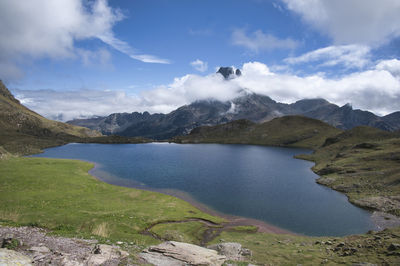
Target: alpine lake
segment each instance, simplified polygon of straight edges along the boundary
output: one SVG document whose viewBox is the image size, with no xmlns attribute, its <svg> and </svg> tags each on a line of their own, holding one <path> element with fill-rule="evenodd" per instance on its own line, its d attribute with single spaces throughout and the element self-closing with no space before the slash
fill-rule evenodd
<svg viewBox="0 0 400 266">
<path fill-rule="evenodd" d="M 269 224 L 295 233 L 313 236 L 339 236 L 362 233 L 375 229 L 370 213 L 349 203 L 346 196 L 329 188 L 319 185 L 314 180 L 319 177 L 310 169 L 314 163 L 293 158 L 295 154 L 309 153 L 309 150 L 248 145 L 147 143 L 149 144 L 70 144 L 45 150 L 45 152 L 34 156 L 41 157 L 76 159 L 93 162 L 96 166 L 90 172 L 99 179 L 110 184 L 158 191 L 179 196 L 186 195 L 192 200 L 220 213 L 260 220 Z"/>
</svg>

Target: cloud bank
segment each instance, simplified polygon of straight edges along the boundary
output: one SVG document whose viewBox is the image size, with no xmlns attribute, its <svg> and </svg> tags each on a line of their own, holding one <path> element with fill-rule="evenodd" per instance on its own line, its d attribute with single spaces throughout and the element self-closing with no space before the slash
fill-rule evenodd
<svg viewBox="0 0 400 266">
<path fill-rule="evenodd" d="M 374 112 L 381 115 L 400 110 L 400 60 L 395 59 L 378 62 L 367 70 L 347 74 L 339 78 L 327 78 L 318 74 L 303 76 L 275 73 L 265 64 L 258 62 L 245 63 L 242 67 L 242 76 L 227 81 L 219 74 L 212 74 L 204 76 L 194 75 L 187 75 L 175 79 L 171 84 L 158 87 L 140 94 L 131 95 L 123 91 L 110 91 L 84 90 L 61 92 L 50 90 L 33 91 L 11 90 L 21 102 L 30 108 L 47 117 L 64 121 L 80 117 L 89 117 L 95 115 L 107 115 L 111 113 L 120 112 L 148 111 L 152 113 L 167 113 L 183 105 L 199 100 L 216 99 L 222 101 L 228 101 L 243 94 L 243 90 L 269 96 L 273 99 L 282 102 L 289 103 L 306 98 L 324 98 L 331 102 L 341 105 L 351 103 L 353 107 Z"/>
<path fill-rule="evenodd" d="M 141 54 L 137 52 L 127 43 L 114 36 L 113 26 L 124 18 L 120 10 L 111 8 L 106 0 L 85 1 L 81 0 L 40 0 L 16 1 L 0 0 L 0 77 L 8 79 L 19 78 L 22 74 L 18 65 L 32 59 L 49 58 L 56 59 L 73 58 L 79 56 L 83 49 L 76 49 L 76 42 L 91 39 L 99 39 L 113 48 L 137 60 L 152 63 L 169 63 L 169 61 L 152 55 Z M 105 53 L 97 54 L 103 61 Z M 93 58 L 96 54 L 92 53 L 89 57 Z"/>
<path fill-rule="evenodd" d="M 280 0 L 285 3 L 288 9 L 300 15 L 304 21 L 322 33 L 331 37 L 336 44 L 367 44 L 377 46 L 386 43 L 392 39 L 400 36 L 400 1 L 396 0 L 338 0 L 334 1 L 324 0 Z"/>
</svg>

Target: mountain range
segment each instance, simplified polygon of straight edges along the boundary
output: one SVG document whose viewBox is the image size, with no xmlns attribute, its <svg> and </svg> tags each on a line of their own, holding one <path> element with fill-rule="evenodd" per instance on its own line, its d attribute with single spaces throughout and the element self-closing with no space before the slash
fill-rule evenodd
<svg viewBox="0 0 400 266">
<path fill-rule="evenodd" d="M 199 126 L 208 125 L 215 125 L 241 119 L 246 119 L 258 123 L 265 122 L 277 117 L 288 115 L 300 115 L 316 119 L 323 121 L 340 129 L 350 129 L 356 126 L 364 125 L 374 127 L 388 131 L 395 131 L 400 129 L 400 111 L 381 117 L 367 111 L 355 110 L 348 104 L 340 107 L 323 99 L 307 99 L 298 101 L 292 104 L 287 104 L 276 102 L 267 96 L 256 94 L 245 94 L 230 101 L 204 100 L 185 105 L 167 114 L 151 114 L 147 112 L 141 113 L 136 112 L 130 113 L 115 113 L 105 117 L 99 117 L 87 119 L 78 119 L 70 121 L 68 123 L 93 129 L 107 135 L 114 134 L 124 136 L 140 136 L 155 139 L 167 139 L 175 136 L 188 134 L 193 129 Z"/>
<path fill-rule="evenodd" d="M 167 114 L 151 114 L 147 112 L 141 113 L 137 112 L 129 113 L 115 113 L 108 116 L 85 119 L 77 119 L 66 122 L 73 125 L 81 126 L 96 130 L 106 135 L 112 134 L 131 137 L 140 136 L 157 140 L 168 139 L 176 136 L 188 134 L 193 129 L 199 126 L 210 125 L 216 125 L 240 119 L 246 119 L 258 123 L 265 122 L 277 117 L 288 115 L 299 115 L 320 120 L 340 129 L 349 129 L 361 125 L 373 127 L 388 131 L 396 131 L 400 129 L 400 111 L 381 117 L 368 111 L 354 110 L 350 104 L 339 106 L 322 99 L 304 99 L 291 104 L 279 103 L 267 96 L 253 93 L 249 93 L 244 90 L 240 96 L 230 101 L 206 100 L 197 101 L 179 108 Z M 240 70 L 222 66 L 217 72 L 224 76 L 227 83 L 231 79 L 241 75 Z"/>
</svg>

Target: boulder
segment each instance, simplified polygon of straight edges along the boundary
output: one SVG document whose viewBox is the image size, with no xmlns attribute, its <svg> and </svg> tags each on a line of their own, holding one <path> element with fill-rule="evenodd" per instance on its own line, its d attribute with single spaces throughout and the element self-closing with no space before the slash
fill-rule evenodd
<svg viewBox="0 0 400 266">
<path fill-rule="evenodd" d="M 191 244 L 173 241 L 168 241 L 160 244 L 156 246 L 152 246 L 140 253 L 139 256 L 143 262 L 155 265 L 165 265 L 163 266 L 172 265 L 221 265 L 227 260 L 227 256 L 218 255 L 217 251 L 210 249 Z"/>
</svg>

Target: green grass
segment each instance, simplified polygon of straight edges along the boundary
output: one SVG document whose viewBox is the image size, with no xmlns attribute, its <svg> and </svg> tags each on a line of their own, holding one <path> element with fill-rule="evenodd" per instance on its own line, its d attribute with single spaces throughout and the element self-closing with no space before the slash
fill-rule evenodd
<svg viewBox="0 0 400 266">
<path fill-rule="evenodd" d="M 177 221 L 194 217 L 207 219 L 220 224 L 223 219 L 203 213 L 188 203 L 177 198 L 159 193 L 110 185 L 99 181 L 87 173 L 93 165 L 82 161 L 36 158 L 11 158 L 0 161 L 0 219 L 4 222 L 20 225 L 33 225 L 50 229 L 60 235 L 104 238 L 113 241 L 126 241 L 141 245 L 153 244 L 157 242 L 154 238 L 140 233 L 151 224 L 166 220 Z"/>
<path fill-rule="evenodd" d="M 182 242 L 188 242 L 200 245 L 203 238 L 204 232 L 209 228 L 202 223 L 195 221 L 189 221 L 191 222 L 177 223 L 171 223 L 159 224 L 151 228 L 151 232 L 154 233 L 164 240 L 170 240 Z"/>
<path fill-rule="evenodd" d="M 246 260 L 251 263 L 266 263 L 266 265 L 319 265 L 323 264 L 330 265 L 351 265 L 363 262 L 367 262 L 382 265 L 399 265 L 400 259 L 398 252 L 392 252 L 388 251 L 391 243 L 398 243 L 400 233 L 400 229 L 394 229 L 381 232 L 357 236 L 350 236 L 341 238 L 323 237 L 313 237 L 286 235 L 278 235 L 263 233 L 253 233 L 226 231 L 216 238 L 212 243 L 227 242 L 237 242 L 241 243 L 243 247 L 252 250 L 253 256 Z"/>
<path fill-rule="evenodd" d="M 232 231 L 239 232 L 254 233 L 258 231 L 258 227 L 250 225 L 246 226 L 236 226 L 232 228 L 229 229 Z"/>
<path fill-rule="evenodd" d="M 373 197 L 380 197 L 393 202 L 393 205 L 382 205 L 379 209 L 400 216 L 400 212 L 398 200 L 400 196 L 400 138 L 395 134 L 381 131 L 373 128 L 365 127 L 357 127 L 333 138 L 328 140 L 326 144 L 316 150 L 313 154 L 297 156 L 300 158 L 317 162 L 313 169 L 321 177 L 318 182 L 346 194 L 351 202 L 361 206 L 368 207 L 366 204 L 357 202 L 360 200 L 367 199 L 374 201 Z"/>
</svg>

